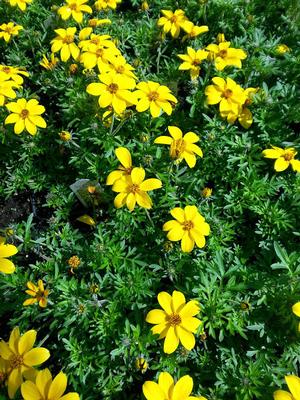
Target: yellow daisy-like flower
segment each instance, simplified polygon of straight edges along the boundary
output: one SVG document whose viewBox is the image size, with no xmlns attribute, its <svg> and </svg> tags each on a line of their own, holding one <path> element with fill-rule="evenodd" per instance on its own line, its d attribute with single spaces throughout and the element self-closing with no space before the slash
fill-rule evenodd
<svg viewBox="0 0 300 400">
<path fill-rule="evenodd" d="M 179 54 L 178 56 L 181 60 L 185 61 L 179 66 L 179 70 L 190 70 L 190 75 L 192 80 L 196 79 L 199 75 L 200 71 L 200 64 L 201 64 L 203 60 L 207 59 L 209 52 L 208 52 L 204 50 L 194 50 L 193 48 L 189 47 L 187 49 L 187 54 Z"/>
<path fill-rule="evenodd" d="M 21 336 L 20 333 L 19 328 L 14 328 L 10 335 L 9 342 L 0 341 L 0 356 L 9 363 L 8 388 L 8 393 L 10 400 L 14 397 L 16 392 L 23 382 L 23 376 L 28 379 L 34 371 L 32 367 L 39 365 L 46 361 L 50 356 L 49 351 L 45 348 L 33 348 L 36 339 L 37 333 L 35 330 L 30 330 Z"/>
<path fill-rule="evenodd" d="M 24 80 L 23 81 L 23 77 L 21 75 L 28 77 L 29 75 L 29 73 L 24 70 L 23 70 L 18 67 L 8 66 L 4 65 L 0 65 L 0 72 L 2 72 L 7 75 L 6 76 L 7 80 L 11 79 L 19 85 L 22 85 Z"/>
<path fill-rule="evenodd" d="M 206 187 L 201 191 L 201 195 L 203 198 L 207 198 L 211 197 L 213 189 L 212 191 L 212 188 L 208 187 Z"/>
<path fill-rule="evenodd" d="M 294 304 L 292 308 L 293 313 L 297 316 L 300 317 L 300 302 L 298 302 Z M 298 330 L 300 333 L 300 322 L 298 326 Z"/>
<path fill-rule="evenodd" d="M 210 57 L 214 60 L 215 66 L 218 71 L 222 71 L 226 66 L 234 66 L 239 68 L 243 67 L 242 66 L 241 60 L 247 59 L 247 55 L 243 49 L 230 48 L 230 42 L 221 42 L 218 44 L 209 44 L 206 48 L 210 53 Z"/>
<path fill-rule="evenodd" d="M 290 391 L 290 393 L 286 391 L 282 390 L 278 390 L 273 393 L 274 400 L 300 400 L 300 378 L 294 375 L 287 375 L 289 376 L 285 376 L 285 380 L 288 387 Z"/>
<path fill-rule="evenodd" d="M 181 240 L 181 248 L 183 252 L 191 252 L 196 244 L 197 247 L 202 248 L 204 247 L 206 242 L 205 237 L 210 234 L 210 228 L 209 224 L 205 222 L 205 218 L 199 213 L 197 207 L 189 205 L 183 209 L 179 207 L 174 208 L 170 211 L 171 215 L 176 219 L 174 220 L 170 220 L 163 225 L 163 231 L 168 231 L 167 238 L 171 241 L 177 241 Z"/>
<path fill-rule="evenodd" d="M 55 55 L 54 53 L 51 53 L 50 57 L 50 61 L 44 54 L 42 60 L 39 64 L 44 68 L 48 70 L 53 70 L 59 61 L 59 60 Z"/>
<path fill-rule="evenodd" d="M 19 134 L 24 131 L 24 129 L 28 131 L 31 135 L 35 135 L 37 131 L 37 127 L 46 128 L 47 125 L 45 121 L 41 116 L 45 111 L 44 106 L 40 105 L 36 99 L 31 99 L 28 101 L 24 98 L 16 100 L 18 102 L 13 102 L 6 104 L 7 109 L 13 114 L 8 115 L 5 120 L 5 124 L 15 124 L 14 129 L 15 134 Z"/>
<path fill-rule="evenodd" d="M 109 73 L 114 74 L 118 77 L 119 76 L 124 76 L 135 81 L 137 78 L 135 74 L 131 71 L 134 71 L 134 67 L 133 67 L 126 61 L 125 57 L 118 55 L 120 56 L 117 56 L 109 57 L 109 63 L 102 63 L 99 67 L 100 72 L 103 73 Z"/>
<path fill-rule="evenodd" d="M 93 18 L 88 21 L 88 26 L 95 28 L 95 27 L 106 24 L 111 24 L 111 20 L 106 18 L 107 19 L 99 19 Z"/>
<path fill-rule="evenodd" d="M 127 106 L 130 106 L 136 103 L 136 99 L 134 95 L 130 90 L 135 88 L 135 83 L 132 79 L 128 79 L 126 76 L 118 77 L 113 74 L 102 74 L 98 76 L 101 83 L 92 83 L 88 85 L 86 90 L 90 94 L 94 96 L 100 96 L 98 101 L 101 108 L 105 108 L 111 105 L 113 109 L 117 114 L 121 114 L 125 110 Z"/>
<path fill-rule="evenodd" d="M 283 44 L 279 44 L 276 48 L 276 53 L 281 55 L 291 51 L 291 50 L 287 45 Z"/>
<path fill-rule="evenodd" d="M 15 267 L 12 261 L 8 260 L 7 257 L 10 257 L 14 255 L 18 252 L 17 248 L 13 245 L 9 244 L 5 244 L 5 239 L 4 237 L 0 237 L 0 272 L 7 274 L 11 274 L 15 271 Z"/>
<path fill-rule="evenodd" d="M 190 21 L 185 21 L 182 26 L 182 29 L 188 34 L 184 36 L 183 35 L 182 41 L 184 41 L 187 39 L 193 39 L 199 35 L 209 31 L 209 30 L 208 26 L 204 25 L 203 26 L 199 26 L 193 25 L 195 24 Z"/>
<path fill-rule="evenodd" d="M 51 42 L 52 45 L 51 50 L 54 53 L 60 51 L 60 57 L 63 62 L 68 61 L 71 56 L 76 60 L 78 59 L 80 52 L 79 48 L 74 42 L 77 29 L 76 27 L 70 27 L 66 29 L 59 28 L 54 31 L 59 35 L 55 37 Z"/>
<path fill-rule="evenodd" d="M 96 65 L 101 73 L 103 68 L 107 65 L 108 61 L 120 55 L 120 51 L 119 51 L 111 40 L 109 35 L 104 35 L 98 36 L 91 34 L 91 40 L 79 42 L 79 46 L 83 48 L 83 52 L 81 55 L 80 60 L 83 64 L 85 69 L 93 69 Z"/>
<path fill-rule="evenodd" d="M 23 11 L 25 11 L 27 6 L 27 4 L 33 3 L 32 2 L 32 0 L 8 0 L 9 4 L 12 6 L 17 6 Z"/>
<path fill-rule="evenodd" d="M 6 100 L 6 98 L 10 98 L 12 99 L 16 98 L 16 94 L 15 89 L 17 89 L 20 87 L 15 81 L 7 80 L 7 74 L 2 71 L 0 71 L 0 106 L 3 106 Z"/>
<path fill-rule="evenodd" d="M 180 32 L 180 28 L 183 28 L 184 24 L 187 20 L 184 10 L 178 9 L 173 13 L 172 11 L 168 10 L 161 10 L 163 17 L 159 18 L 157 25 L 164 28 L 163 29 L 164 33 L 166 33 L 170 32 L 173 38 L 177 38 L 179 36 Z"/>
<path fill-rule="evenodd" d="M 168 126 L 168 130 L 171 136 L 160 136 L 155 139 L 154 143 L 159 144 L 165 144 L 170 145 L 170 154 L 171 158 L 177 159 L 178 161 L 185 160 L 190 168 L 194 167 L 196 163 L 196 158 L 195 154 L 203 158 L 202 150 L 195 144 L 200 140 L 198 136 L 193 132 L 187 132 L 184 137 L 182 132 L 178 127 L 172 126 Z"/>
<path fill-rule="evenodd" d="M 207 103 L 210 105 L 219 104 L 219 109 L 220 113 L 227 116 L 227 120 L 231 123 L 230 116 L 235 120 L 238 115 L 239 115 L 241 106 L 246 102 L 247 98 L 243 88 L 230 78 L 226 78 L 226 82 L 223 78 L 217 77 L 212 78 L 213 85 L 208 85 L 205 89 L 205 94 L 207 97 Z"/>
<path fill-rule="evenodd" d="M 143 385 L 143 393 L 147 400 L 207 400 L 202 396 L 198 397 L 190 396 L 193 389 L 193 379 L 188 375 L 183 376 L 175 384 L 173 379 L 171 375 L 167 372 L 160 372 L 158 379 L 158 383 L 151 381 L 146 381 Z"/>
<path fill-rule="evenodd" d="M 120 4 L 122 0 L 97 0 L 94 5 L 96 9 L 96 10 L 100 11 L 101 10 L 105 10 L 109 8 L 114 10 L 116 9 L 118 4 Z"/>
<path fill-rule="evenodd" d="M 38 286 L 37 286 L 33 283 L 29 281 L 27 284 L 28 290 L 25 290 L 27 294 L 33 297 L 28 299 L 23 302 L 23 305 L 26 306 L 31 305 L 38 302 L 39 306 L 43 308 L 47 307 L 47 298 L 49 294 L 49 290 L 45 290 L 44 285 L 42 280 L 38 280 Z"/>
<path fill-rule="evenodd" d="M 112 171 L 108 176 L 106 181 L 106 185 L 113 185 L 117 180 L 130 176 L 133 168 L 131 155 L 127 148 L 121 147 L 120 147 L 115 150 L 115 153 L 117 157 L 121 164 L 118 168 L 118 170 Z"/>
<path fill-rule="evenodd" d="M 174 290 L 172 296 L 166 292 L 160 292 L 157 297 L 159 303 L 163 310 L 159 309 L 152 310 L 147 314 L 146 319 L 147 322 L 155 325 L 151 330 L 153 334 L 160 334 L 159 339 L 165 338 L 163 351 L 169 355 L 176 350 L 180 342 L 188 351 L 192 350 L 195 346 L 195 334 L 202 321 L 194 317 L 199 313 L 200 309 L 199 303 L 193 299 L 187 303 L 184 294 L 178 291 Z"/>
<path fill-rule="evenodd" d="M 126 204 L 127 208 L 132 212 L 137 203 L 141 207 L 148 209 L 152 208 L 152 201 L 150 197 L 147 192 L 150 191 L 161 188 L 162 187 L 162 183 L 159 179 L 153 178 L 145 180 L 145 169 L 136 167 L 132 169 L 131 174 L 124 179 L 119 179 L 113 183 L 112 191 L 119 193 L 114 200 L 114 204 L 116 208 L 121 208 Z"/>
<path fill-rule="evenodd" d="M 2 38 L 6 41 L 4 42 L 9 42 L 11 38 L 11 36 L 17 36 L 19 33 L 19 31 L 24 29 L 23 26 L 19 25 L 15 25 L 13 22 L 6 23 L 4 23 L 0 25 L 0 38 Z"/>
<path fill-rule="evenodd" d="M 291 165 L 292 169 L 297 172 L 300 172 L 300 161 L 293 158 L 297 155 L 297 151 L 293 148 L 289 148 L 283 149 L 272 145 L 272 149 L 267 149 L 262 152 L 262 153 L 265 158 L 276 159 L 274 166 L 275 171 L 280 172 L 285 170 Z"/>
<path fill-rule="evenodd" d="M 152 116 L 154 118 L 158 117 L 162 111 L 166 112 L 170 116 L 172 112 L 172 107 L 171 103 L 177 103 L 177 99 L 173 95 L 168 87 L 152 81 L 146 82 L 141 82 L 137 84 L 137 89 L 138 89 L 135 93 L 138 100 L 136 107 L 137 112 L 143 112 L 149 109 Z"/>
<path fill-rule="evenodd" d="M 66 0 L 66 4 L 58 9 L 58 13 L 64 21 L 72 17 L 77 23 L 81 23 L 83 19 L 83 13 L 92 13 L 92 8 L 89 6 L 85 4 L 88 0 Z"/>
<path fill-rule="evenodd" d="M 64 393 L 67 387 L 67 376 L 61 371 L 53 380 L 51 373 L 49 369 L 45 369 L 38 372 L 36 376 L 35 382 L 28 380 L 21 385 L 21 392 L 24 400 L 80 400 L 79 394 L 75 392 L 71 392 L 64 395 Z"/>
</svg>

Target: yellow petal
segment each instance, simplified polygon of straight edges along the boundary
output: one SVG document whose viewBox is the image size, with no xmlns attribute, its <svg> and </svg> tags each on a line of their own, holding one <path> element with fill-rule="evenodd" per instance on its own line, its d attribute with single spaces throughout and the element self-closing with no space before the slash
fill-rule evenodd
<svg viewBox="0 0 300 400">
<path fill-rule="evenodd" d="M 171 214 L 178 222 L 183 223 L 185 219 L 185 217 L 184 210 L 182 208 L 178 207 L 175 208 L 170 211 Z"/>
<path fill-rule="evenodd" d="M 23 302 L 23 306 L 28 306 L 33 304 L 37 302 L 38 300 L 35 298 L 31 298 L 33 299 L 28 299 Z"/>
<path fill-rule="evenodd" d="M 273 395 L 274 400 L 294 400 L 291 394 L 285 391 L 282 390 L 278 390 L 274 392 Z"/>
<path fill-rule="evenodd" d="M 12 261 L 8 260 L 9 259 L 0 258 L 0 272 L 7 274 L 11 274 L 15 271 L 15 267 Z"/>
<path fill-rule="evenodd" d="M 274 168 L 277 172 L 280 172 L 286 170 L 289 166 L 289 161 L 287 161 L 282 157 L 279 158 L 275 161 Z"/>
<path fill-rule="evenodd" d="M 181 378 L 178 381 L 175 385 L 173 393 L 172 400 L 183 400 L 188 398 L 192 391 L 193 387 L 193 382 L 192 378 L 188 375 L 186 375 Z"/>
<path fill-rule="evenodd" d="M 148 313 L 146 317 L 146 322 L 153 324 L 160 324 L 164 322 L 166 322 L 167 318 L 165 317 L 167 316 L 165 312 L 159 309 L 155 309 L 148 312 Z"/>
<path fill-rule="evenodd" d="M 23 360 L 24 358 L 24 364 L 28 366 L 36 366 L 41 364 L 47 360 L 50 356 L 50 355 L 49 351 L 45 348 L 34 348 L 24 355 Z"/>
<path fill-rule="evenodd" d="M 192 317 L 198 314 L 200 310 L 200 308 L 199 303 L 195 300 L 191 300 L 183 307 L 179 314 L 182 319 L 185 318 Z"/>
<path fill-rule="evenodd" d="M 116 171 L 113 171 L 107 176 L 106 185 L 113 185 L 116 181 L 120 179 L 124 176 L 124 172 L 119 170 L 114 170 Z"/>
<path fill-rule="evenodd" d="M 196 332 L 198 328 L 201 323 L 202 322 L 198 319 L 193 317 L 187 317 L 185 318 L 180 318 L 182 319 L 181 324 L 182 327 L 188 331 L 194 333 Z"/>
<path fill-rule="evenodd" d="M 62 396 L 66 389 L 67 385 L 67 375 L 62 372 L 60 372 L 54 379 L 51 384 L 49 389 L 48 398 L 51 399 L 58 399 Z"/>
<path fill-rule="evenodd" d="M 166 354 L 170 354 L 174 352 L 177 348 L 179 344 L 179 339 L 176 334 L 175 332 L 175 328 L 172 326 L 171 325 L 168 329 L 167 333 L 165 338 L 164 345 L 163 349 Z"/>
<path fill-rule="evenodd" d="M 173 141 L 171 137 L 167 136 L 161 136 L 157 137 L 154 141 L 155 144 L 164 144 L 171 145 L 171 144 Z"/>
<path fill-rule="evenodd" d="M 122 147 L 120 147 L 115 150 L 115 153 L 118 159 L 122 165 L 126 168 L 131 168 L 132 166 L 132 161 L 130 152 L 126 148 Z"/>
<path fill-rule="evenodd" d="M 7 360 L 11 359 L 10 358 L 13 354 L 14 348 L 10 348 L 7 343 L 2 340 L 1 342 L 0 340 L 0 355 L 3 359 Z"/>
<path fill-rule="evenodd" d="M 143 389 L 143 393 L 147 400 L 165 400 L 165 396 L 163 391 L 159 386 L 157 383 L 151 381 L 147 381 L 143 384 L 142 391 Z"/>
<path fill-rule="evenodd" d="M 282 152 L 279 151 L 275 149 L 267 149 L 262 152 L 262 153 L 265 158 L 277 159 L 278 158 L 281 156 Z"/>
<path fill-rule="evenodd" d="M 137 185 L 138 185 L 144 180 L 145 176 L 145 170 L 143 168 L 139 167 L 134 167 L 131 173 L 132 182 Z"/>
<path fill-rule="evenodd" d="M 189 143 L 193 143 L 191 144 L 198 142 L 200 139 L 198 135 L 197 135 L 193 132 L 188 132 L 184 135 L 183 139 L 185 139 L 183 140 Z"/>
<path fill-rule="evenodd" d="M 295 400 L 300 400 L 300 378 L 296 376 L 292 375 L 287 375 L 289 376 L 285 376 L 285 380 L 291 393 Z"/>
<path fill-rule="evenodd" d="M 96 223 L 94 219 L 88 215 L 84 214 L 86 215 L 83 215 L 77 218 L 77 221 L 84 223 L 88 225 L 92 226 L 96 225 Z"/>
<path fill-rule="evenodd" d="M 292 159 L 290 162 L 291 166 L 292 164 L 292 169 L 297 172 L 300 172 L 300 161 L 298 160 Z"/>
<path fill-rule="evenodd" d="M 12 330 L 12 331 L 9 338 L 9 346 L 11 350 L 15 353 L 18 353 L 18 344 L 20 337 L 20 332 L 18 327 L 17 327 Z"/>
<path fill-rule="evenodd" d="M 158 301 L 160 305 L 167 314 L 172 314 L 172 308 L 171 306 L 172 302 L 172 298 L 170 294 L 166 292 L 160 292 L 157 297 Z"/>
<path fill-rule="evenodd" d="M 173 139 L 177 140 L 182 138 L 182 132 L 178 127 L 174 126 L 168 126 L 168 130 L 170 134 L 173 138 Z"/>
<path fill-rule="evenodd" d="M 129 211 L 132 212 L 136 204 L 136 198 L 134 194 L 133 193 L 129 193 L 127 196 L 126 200 L 126 204 Z"/>
<path fill-rule="evenodd" d="M 20 369 L 13 369 L 8 378 L 8 394 L 10 399 L 13 399 L 17 390 L 18 390 L 22 383 L 22 377 Z"/>
<path fill-rule="evenodd" d="M 198 210 L 196 206 L 192 205 L 193 206 L 189 205 L 185 207 L 184 212 L 185 216 L 185 220 L 192 221 L 195 217 L 198 212 Z"/>
<path fill-rule="evenodd" d="M 300 302 L 298 302 L 294 304 L 292 308 L 293 313 L 297 316 L 300 317 Z"/>
<path fill-rule="evenodd" d="M 136 200 L 139 206 L 144 207 L 142 208 L 150 209 L 152 206 L 152 202 L 150 196 L 145 192 L 138 192 L 140 193 L 136 193 Z"/>
<path fill-rule="evenodd" d="M 204 236 L 200 231 L 196 229 L 192 229 L 190 232 L 190 236 L 192 237 L 195 242 L 197 246 L 197 247 L 202 248 L 205 246 L 206 241 Z"/>
<path fill-rule="evenodd" d="M 169 230 L 177 228 L 181 228 L 181 224 L 177 221 L 175 220 L 170 220 L 166 222 L 163 226 L 163 231 L 169 231 Z M 179 238 L 178 240 L 180 240 Z"/>
<path fill-rule="evenodd" d="M 164 391 L 165 397 L 167 399 L 169 398 L 169 394 L 171 393 L 174 386 L 174 381 L 171 375 L 167 372 L 161 372 L 158 379 L 158 383 L 161 389 Z"/>
<path fill-rule="evenodd" d="M 186 302 L 184 294 L 178 291 L 174 290 L 172 294 L 172 309 L 174 313 L 179 313 L 180 309 L 184 306 Z"/>
<path fill-rule="evenodd" d="M 114 201 L 114 205 L 116 208 L 120 208 L 126 204 L 126 201 L 127 193 L 122 192 L 124 193 L 120 193 L 115 197 Z"/>
<path fill-rule="evenodd" d="M 0 257 L 2 258 L 9 257 L 15 255 L 18 251 L 18 249 L 13 245 L 5 244 L 1 244 L 0 247 Z"/>
<path fill-rule="evenodd" d="M 178 225 L 174 228 L 173 228 L 168 232 L 167 237 L 170 241 L 177 241 L 181 240 L 185 232 L 180 224 L 178 222 Z"/>
<path fill-rule="evenodd" d="M 32 349 L 36 340 L 37 332 L 34 330 L 30 330 L 23 334 L 19 341 L 18 346 L 18 351 L 20 355 L 22 355 Z"/>
<path fill-rule="evenodd" d="M 36 385 L 32 382 L 28 380 L 26 382 L 21 385 L 21 392 L 24 399 L 25 400 L 41 400 L 41 395 Z"/>
<path fill-rule="evenodd" d="M 196 164 L 196 158 L 194 154 L 189 153 L 185 151 L 183 154 L 183 157 L 187 163 L 190 168 L 193 168 Z"/>
<path fill-rule="evenodd" d="M 72 392 L 70 393 L 69 393 L 61 397 L 59 400 L 80 400 L 80 398 L 78 394 L 79 393 Z"/>
<path fill-rule="evenodd" d="M 158 179 L 152 178 L 144 181 L 140 184 L 140 189 L 144 191 L 149 191 L 161 188 L 162 186 L 162 182 Z"/>
</svg>

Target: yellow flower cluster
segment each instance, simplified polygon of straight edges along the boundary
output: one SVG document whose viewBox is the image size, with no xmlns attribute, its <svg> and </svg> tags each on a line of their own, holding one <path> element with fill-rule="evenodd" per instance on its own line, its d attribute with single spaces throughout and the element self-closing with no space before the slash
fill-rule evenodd
<svg viewBox="0 0 300 400">
<path fill-rule="evenodd" d="M 186 34 L 182 40 L 190 39 L 194 38 L 203 33 L 208 32 L 208 26 L 197 26 L 192 23 L 186 16 L 184 10 L 178 9 L 173 12 L 169 10 L 160 10 L 163 15 L 158 21 L 158 26 L 163 28 L 163 35 L 170 33 L 173 38 L 178 38 L 181 28 Z"/>
<path fill-rule="evenodd" d="M 227 76 L 226 80 L 220 77 L 212 78 L 213 85 L 208 85 L 205 89 L 205 94 L 207 97 L 207 104 L 212 105 L 219 104 L 219 110 L 222 118 L 226 119 L 229 123 L 233 124 L 238 119 L 239 123 L 246 129 L 250 127 L 253 121 L 253 117 L 251 112 L 248 107 L 252 103 L 253 95 L 259 90 L 255 88 L 247 88 L 245 90 L 232 79 Z"/>
<path fill-rule="evenodd" d="M 41 347 L 33 347 L 36 341 L 37 333 L 35 330 L 30 330 L 21 335 L 18 327 L 13 329 L 8 342 L 0 340 L 0 376 L 4 377 L 4 381 L 7 385 L 9 399 L 13 399 L 19 388 L 24 400 L 61 400 L 65 399 L 72 400 L 79 400 L 79 395 L 75 392 L 64 395 L 67 385 L 67 376 L 61 371 L 53 380 L 49 368 L 39 371 L 35 368 L 49 359 L 50 355 L 49 351 L 45 348 Z"/>
</svg>

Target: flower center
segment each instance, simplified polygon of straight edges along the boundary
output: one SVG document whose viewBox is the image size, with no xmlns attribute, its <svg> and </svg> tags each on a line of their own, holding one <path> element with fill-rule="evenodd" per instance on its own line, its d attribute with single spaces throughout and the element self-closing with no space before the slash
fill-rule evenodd
<svg viewBox="0 0 300 400">
<path fill-rule="evenodd" d="M 225 58 L 227 55 L 227 50 L 222 50 L 219 52 L 219 56 L 222 58 Z"/>
<path fill-rule="evenodd" d="M 29 111 L 25 109 L 23 109 L 20 114 L 20 116 L 22 119 L 26 119 L 28 117 L 29 113 Z"/>
<path fill-rule="evenodd" d="M 194 61 L 193 59 L 192 65 L 197 66 L 200 64 L 200 60 L 196 59 Z"/>
<path fill-rule="evenodd" d="M 70 9 L 74 11 L 77 10 L 77 4 L 75 3 L 71 3 L 69 6 Z"/>
<path fill-rule="evenodd" d="M 91 27 L 96 27 L 97 25 L 97 20 L 95 19 L 91 19 L 90 21 L 89 19 L 88 25 Z"/>
<path fill-rule="evenodd" d="M 172 24 L 173 23 L 176 23 L 177 21 L 177 16 L 175 15 L 173 15 L 170 20 Z"/>
<path fill-rule="evenodd" d="M 5 73 L 9 74 L 10 72 L 10 67 L 6 66 L 2 68 L 2 71 Z"/>
<path fill-rule="evenodd" d="M 98 57 L 102 57 L 104 52 L 102 48 L 98 49 L 96 51 L 96 56 Z"/>
<path fill-rule="evenodd" d="M 74 36 L 72 35 L 66 35 L 64 39 L 63 38 L 63 43 L 64 43 L 68 44 L 73 43 L 74 39 Z"/>
<path fill-rule="evenodd" d="M 293 159 L 294 157 L 294 153 L 290 151 L 288 151 L 284 154 L 283 158 L 284 156 L 285 161 L 289 161 Z"/>
<path fill-rule="evenodd" d="M 231 97 L 233 93 L 232 91 L 233 90 L 227 89 L 223 92 L 223 97 L 228 98 L 230 98 Z"/>
<path fill-rule="evenodd" d="M 13 28 L 9 27 L 6 27 L 5 31 L 10 34 L 14 33 L 13 32 Z"/>
<path fill-rule="evenodd" d="M 148 99 L 151 101 L 156 101 L 159 97 L 159 96 L 158 92 L 153 91 L 148 94 Z"/>
<path fill-rule="evenodd" d="M 169 316 L 168 317 L 168 322 L 171 326 L 175 326 L 180 324 L 181 322 L 181 317 L 177 314 L 174 313 Z"/>
<path fill-rule="evenodd" d="M 191 230 L 194 226 L 193 222 L 191 221 L 185 221 L 183 224 L 183 230 L 187 231 Z"/>
<path fill-rule="evenodd" d="M 131 185 L 129 189 L 130 193 L 137 194 L 135 193 L 139 192 L 139 186 L 135 184 L 134 184 L 132 185 Z"/>
<path fill-rule="evenodd" d="M 133 168 L 131 167 L 127 168 L 122 168 L 122 169 L 125 173 L 126 175 L 130 175 L 132 171 Z"/>
<path fill-rule="evenodd" d="M 170 153 L 172 158 L 180 158 L 183 152 L 185 151 L 186 145 L 185 141 L 183 139 L 179 139 L 174 141 L 173 141 L 170 149 Z"/>
<path fill-rule="evenodd" d="M 14 357 L 10 360 L 10 364 L 12 369 L 16 369 L 20 367 L 22 364 L 23 366 L 23 357 L 19 355 L 14 355 Z"/>
<path fill-rule="evenodd" d="M 120 74 L 124 72 L 125 70 L 124 66 L 120 65 L 121 66 L 116 67 L 116 72 L 120 73 Z"/>
<path fill-rule="evenodd" d="M 118 85 L 114 83 L 111 83 L 111 84 L 107 86 L 107 89 L 110 93 L 115 94 L 118 90 Z"/>
<path fill-rule="evenodd" d="M 98 39 L 97 37 L 92 39 L 91 38 L 90 43 L 98 45 L 99 43 L 99 37 Z"/>
</svg>

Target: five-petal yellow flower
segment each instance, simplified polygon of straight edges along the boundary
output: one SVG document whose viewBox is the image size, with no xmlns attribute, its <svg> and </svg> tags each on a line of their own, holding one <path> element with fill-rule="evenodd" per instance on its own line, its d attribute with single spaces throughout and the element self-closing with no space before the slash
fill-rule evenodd
<svg viewBox="0 0 300 400">
<path fill-rule="evenodd" d="M 58 13 L 64 21 L 72 17 L 77 23 L 81 23 L 83 19 L 83 14 L 84 12 L 88 13 L 92 13 L 92 8 L 89 6 L 85 4 L 88 0 L 66 0 L 66 4 L 58 9 Z"/>
<path fill-rule="evenodd" d="M 181 240 L 181 248 L 183 252 L 191 252 L 196 244 L 197 247 L 202 248 L 204 247 L 206 242 L 205 237 L 209 235 L 210 231 L 210 227 L 208 223 L 206 223 L 204 218 L 199 212 L 196 206 L 187 205 L 184 209 L 177 207 L 170 211 L 171 215 L 176 219 L 174 220 L 170 220 L 163 225 L 163 230 L 168 232 L 167 236 L 170 241 L 177 241 Z"/>
<path fill-rule="evenodd" d="M 275 171 L 280 172 L 285 170 L 291 165 L 292 169 L 297 172 L 300 172 L 300 161 L 293 158 L 297 155 L 297 151 L 293 148 L 289 148 L 283 149 L 272 145 L 272 149 L 267 149 L 262 152 L 262 153 L 265 158 L 276 159 L 274 166 Z"/>
<path fill-rule="evenodd" d="M 72 55 L 74 60 L 77 60 L 80 54 L 80 51 L 78 47 L 74 42 L 77 29 L 76 27 L 70 27 L 66 29 L 59 28 L 54 31 L 57 35 L 51 42 L 52 45 L 51 50 L 54 53 L 60 51 L 60 57 L 63 62 L 67 62 Z"/>
<path fill-rule="evenodd" d="M 179 54 L 178 56 L 181 60 L 185 61 L 179 66 L 179 70 L 190 70 L 190 75 L 192 80 L 194 80 L 199 76 L 200 70 L 200 64 L 201 64 L 203 60 L 207 59 L 207 58 L 209 54 L 210 53 L 204 50 L 194 50 L 193 48 L 189 47 L 187 49 L 187 54 Z"/>
<path fill-rule="evenodd" d="M 16 36 L 18 35 L 20 30 L 23 30 L 23 28 L 21 25 L 17 25 L 13 23 L 15 22 L 9 22 L 8 24 L 4 23 L 0 25 L 0 38 L 2 38 L 6 41 L 4 42 L 9 42 L 11 38 L 11 36 Z"/>
<path fill-rule="evenodd" d="M 164 33 L 166 33 L 170 32 L 173 38 L 177 38 L 178 37 L 180 32 L 180 28 L 183 28 L 184 22 L 188 20 L 187 19 L 183 10 L 179 9 L 178 9 L 173 13 L 172 11 L 168 10 L 161 10 L 163 17 L 159 18 L 157 25 L 164 28 L 163 29 Z"/>
<path fill-rule="evenodd" d="M 160 334 L 159 339 L 165 338 L 163 351 L 169 355 L 176 350 L 180 342 L 187 350 L 192 350 L 195 345 L 195 339 L 194 335 L 202 321 L 194 317 L 199 313 L 200 309 L 199 302 L 192 300 L 186 303 L 186 300 L 184 294 L 178 291 L 174 290 L 172 296 L 166 292 L 160 292 L 157 297 L 159 303 L 163 310 L 159 309 L 152 310 L 147 314 L 146 319 L 147 322 L 155 325 L 151 330 L 153 334 Z"/>
<path fill-rule="evenodd" d="M 194 167 L 196 163 L 196 153 L 199 157 L 203 157 L 202 149 L 195 144 L 200 140 L 198 136 L 193 132 L 188 132 L 183 136 L 182 132 L 178 127 L 172 126 L 168 126 L 169 134 L 170 132 L 171 137 L 167 136 L 160 136 L 155 139 L 154 143 L 159 144 L 165 144 L 170 145 L 170 156 L 178 161 L 185 160 L 190 168 Z"/>
</svg>

